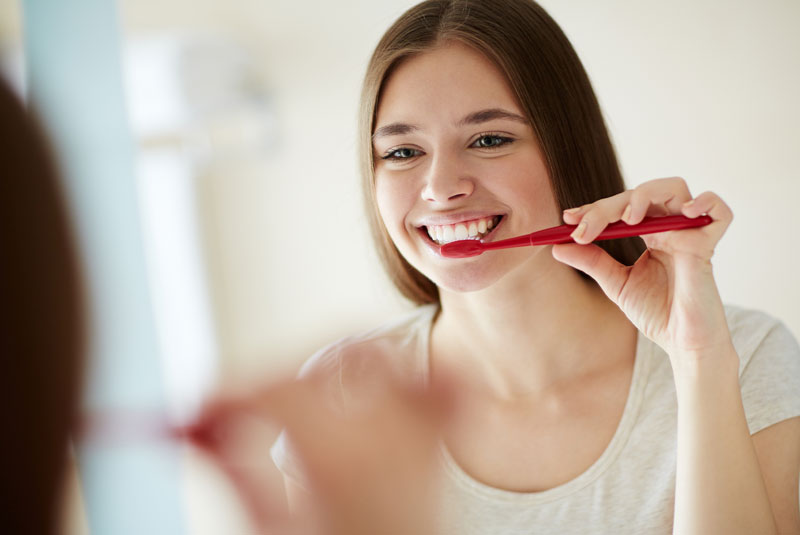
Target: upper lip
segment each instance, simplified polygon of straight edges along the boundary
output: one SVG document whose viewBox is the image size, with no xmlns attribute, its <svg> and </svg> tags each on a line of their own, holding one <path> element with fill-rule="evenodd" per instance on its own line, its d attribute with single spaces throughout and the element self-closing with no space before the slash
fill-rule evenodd
<svg viewBox="0 0 800 535">
<path fill-rule="evenodd" d="M 498 212 L 482 211 L 470 211 L 464 212 L 445 214 L 434 214 L 421 218 L 415 222 L 415 227 L 443 225 L 453 225 L 464 222 L 486 218 L 495 217 L 503 214 Z"/>
</svg>

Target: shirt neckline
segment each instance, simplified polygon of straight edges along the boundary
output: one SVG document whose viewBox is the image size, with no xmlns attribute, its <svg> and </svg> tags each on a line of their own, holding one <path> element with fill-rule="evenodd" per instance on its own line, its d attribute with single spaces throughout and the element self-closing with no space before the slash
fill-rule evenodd
<svg viewBox="0 0 800 535">
<path fill-rule="evenodd" d="M 611 440 L 599 458 L 581 474 L 569 481 L 547 490 L 536 492 L 518 492 L 490 486 L 477 480 L 464 471 L 451 455 L 444 442 L 440 442 L 440 455 L 446 476 L 452 480 L 460 487 L 472 493 L 488 499 L 505 502 L 518 502 L 528 504 L 538 504 L 554 501 L 579 491 L 597 480 L 617 459 L 628 440 L 638 415 L 651 359 L 652 345 L 642 333 L 637 331 L 637 339 L 632 376 L 624 409 L 616 430 Z M 433 306 L 427 315 L 427 324 L 420 337 L 420 345 L 418 353 L 421 357 L 420 366 L 424 385 L 429 384 L 430 360 L 430 342 L 433 323 L 438 308 Z"/>
</svg>

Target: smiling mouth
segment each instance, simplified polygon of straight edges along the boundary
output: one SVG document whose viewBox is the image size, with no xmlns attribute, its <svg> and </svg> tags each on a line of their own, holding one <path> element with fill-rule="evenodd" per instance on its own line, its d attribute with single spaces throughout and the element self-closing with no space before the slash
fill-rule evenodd
<svg viewBox="0 0 800 535">
<path fill-rule="evenodd" d="M 434 243 L 441 245 L 455 241 L 464 240 L 479 240 L 490 234 L 492 230 L 498 225 L 503 216 L 493 216 L 459 223 L 451 225 L 437 225 L 423 226 L 422 228 Z"/>
</svg>

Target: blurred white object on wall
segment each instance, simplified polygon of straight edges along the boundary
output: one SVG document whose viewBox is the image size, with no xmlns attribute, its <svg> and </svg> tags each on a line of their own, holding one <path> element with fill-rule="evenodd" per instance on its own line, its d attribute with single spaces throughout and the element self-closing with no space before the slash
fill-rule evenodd
<svg viewBox="0 0 800 535">
<path fill-rule="evenodd" d="M 264 152 L 276 135 L 277 126 L 266 91 L 251 68 L 246 52 L 231 41 L 219 36 L 172 33 L 128 38 L 124 60 L 127 100 L 132 130 L 138 145 L 137 168 L 144 240 L 163 365 L 170 418 L 183 423 L 194 415 L 207 392 L 214 386 L 218 368 L 218 346 L 202 231 L 197 208 L 197 182 L 206 167 Z"/>
</svg>

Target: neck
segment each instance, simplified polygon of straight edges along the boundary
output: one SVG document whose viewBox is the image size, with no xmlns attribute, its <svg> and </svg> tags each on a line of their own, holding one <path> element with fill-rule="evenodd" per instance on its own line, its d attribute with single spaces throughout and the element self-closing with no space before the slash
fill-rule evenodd
<svg viewBox="0 0 800 535">
<path fill-rule="evenodd" d="M 571 268 L 553 260 L 540 265 L 522 265 L 518 273 L 510 274 L 487 289 L 468 293 L 441 292 L 442 310 L 434 326 L 431 347 L 434 371 L 440 366 L 478 389 L 500 399 L 514 399 L 546 391 L 564 382 L 608 367 L 631 357 L 635 346 L 635 330 L 621 311 L 602 292 L 594 282 L 583 277 Z"/>
</svg>

